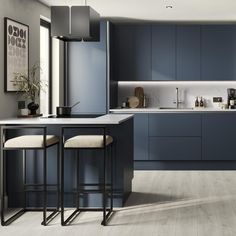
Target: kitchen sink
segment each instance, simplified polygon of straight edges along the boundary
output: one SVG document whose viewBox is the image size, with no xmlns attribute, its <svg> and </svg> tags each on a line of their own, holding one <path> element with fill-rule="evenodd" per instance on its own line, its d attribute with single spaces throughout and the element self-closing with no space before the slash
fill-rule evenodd
<svg viewBox="0 0 236 236">
<path fill-rule="evenodd" d="M 168 110 L 169 109 L 182 110 L 193 110 L 193 108 L 183 108 L 169 107 L 161 107 L 158 109 L 163 109 L 164 111 L 164 109 Z"/>
</svg>

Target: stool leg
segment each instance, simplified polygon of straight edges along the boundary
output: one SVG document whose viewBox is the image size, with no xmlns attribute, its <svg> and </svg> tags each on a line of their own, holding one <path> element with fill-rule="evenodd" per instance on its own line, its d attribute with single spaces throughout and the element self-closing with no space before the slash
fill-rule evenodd
<svg viewBox="0 0 236 236">
<path fill-rule="evenodd" d="M 58 143 L 57 146 L 57 209 L 59 212 L 60 206 L 60 156 L 59 158 L 60 151 L 60 147 Z"/>
<path fill-rule="evenodd" d="M 47 208 L 47 151 L 45 147 L 43 150 L 43 220 L 42 224 L 45 226 L 46 226 L 47 216 L 46 218 Z"/>
<path fill-rule="evenodd" d="M 61 224 L 62 226 L 65 225 L 64 220 L 64 152 L 63 143 L 62 141 L 61 148 L 61 167 L 60 165 L 61 171 Z"/>
<path fill-rule="evenodd" d="M 24 211 L 26 210 L 22 209 L 20 210 L 12 216 L 6 220 L 5 219 L 5 197 L 7 185 L 6 187 L 7 180 L 6 175 L 7 174 L 6 167 L 6 154 L 4 150 L 2 148 L 1 152 L 2 170 L 1 182 L 2 186 L 1 203 L 1 224 L 2 226 L 6 226 L 10 224 L 26 212 Z"/>
<path fill-rule="evenodd" d="M 106 226 L 106 194 L 107 196 L 106 191 L 106 156 L 107 148 L 104 148 L 104 156 L 103 171 L 103 194 L 102 192 L 103 196 L 103 218 L 102 225 Z"/>
<path fill-rule="evenodd" d="M 57 215 L 60 207 L 60 187 L 59 183 L 60 179 L 59 176 L 60 172 L 59 155 L 59 146 L 57 143 L 57 185 L 56 183 L 57 189 L 57 206 L 56 210 L 52 210 L 54 211 L 47 217 L 47 198 L 48 190 L 47 192 L 48 187 L 47 182 L 47 148 L 46 146 L 43 150 L 43 221 L 41 224 L 45 226 Z"/>
<path fill-rule="evenodd" d="M 24 194 L 23 192 L 24 196 L 23 198 L 24 204 L 24 210 L 27 206 L 26 201 L 26 188 L 25 190 L 26 184 L 26 150 L 24 149 L 22 150 L 23 154 L 22 152 L 23 156 L 23 186 L 24 190 L 23 188 Z"/>
<path fill-rule="evenodd" d="M 2 171 L 1 169 L 2 174 L 1 179 L 2 192 L 1 197 L 1 225 L 4 226 L 5 224 L 5 196 L 5 174 L 6 176 L 5 169 L 5 154 L 3 150 L 1 150 L 1 161 L 2 167 L 1 165 Z"/>
<path fill-rule="evenodd" d="M 4 152 L 3 148 L 4 146 L 3 142 L 4 138 L 4 132 L 1 126 L 0 141 L 0 191 L 1 207 L 0 205 L 1 209 L 0 208 L 1 212 L 1 225 L 4 226 Z"/>
<path fill-rule="evenodd" d="M 113 170 L 113 144 L 111 144 L 110 149 L 110 156 L 111 162 L 110 160 L 111 166 L 111 171 L 110 173 L 111 177 L 110 175 L 111 180 L 111 184 L 110 195 L 111 193 L 110 199 L 111 203 L 110 201 L 110 210 L 113 211 L 113 173 L 114 175 Z"/>
<path fill-rule="evenodd" d="M 80 152 L 78 148 L 77 152 L 76 165 L 76 171 L 77 175 L 76 182 L 77 186 L 76 187 L 76 207 L 78 211 L 80 207 L 80 174 L 79 170 L 80 166 Z"/>
</svg>

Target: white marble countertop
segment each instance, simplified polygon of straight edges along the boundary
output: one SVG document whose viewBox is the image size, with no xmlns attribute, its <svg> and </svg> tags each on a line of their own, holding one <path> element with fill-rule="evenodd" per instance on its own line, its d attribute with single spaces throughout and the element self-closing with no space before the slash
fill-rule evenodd
<svg viewBox="0 0 236 236">
<path fill-rule="evenodd" d="M 206 108 L 196 108 L 178 109 L 169 109 L 151 108 L 123 108 L 121 109 L 110 109 L 110 112 L 113 113 L 125 113 L 129 114 L 140 113 L 223 113 L 232 112 L 236 112 L 236 109 L 224 109 Z"/>
<path fill-rule="evenodd" d="M 20 125 L 51 125 L 49 124 L 58 125 L 56 124 L 61 125 L 61 124 L 66 125 L 116 125 L 120 124 L 133 117 L 133 115 L 129 114 L 130 115 L 122 114 L 106 114 L 108 115 L 104 115 L 94 118 L 47 118 L 43 117 L 35 118 L 12 118 L 0 120 L 0 125 L 13 125 L 11 124 Z"/>
</svg>

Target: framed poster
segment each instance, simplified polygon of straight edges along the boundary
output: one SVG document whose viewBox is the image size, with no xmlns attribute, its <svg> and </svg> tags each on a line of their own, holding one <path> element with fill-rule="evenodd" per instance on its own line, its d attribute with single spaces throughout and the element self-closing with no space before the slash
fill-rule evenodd
<svg viewBox="0 0 236 236">
<path fill-rule="evenodd" d="M 14 83 L 14 73 L 20 73 L 24 74 L 28 76 L 29 70 L 29 26 L 16 21 L 6 17 L 4 18 L 5 30 L 5 40 L 4 47 L 5 51 L 4 55 L 5 69 L 5 84 L 4 88 L 5 92 L 17 92 L 17 84 Z"/>
</svg>

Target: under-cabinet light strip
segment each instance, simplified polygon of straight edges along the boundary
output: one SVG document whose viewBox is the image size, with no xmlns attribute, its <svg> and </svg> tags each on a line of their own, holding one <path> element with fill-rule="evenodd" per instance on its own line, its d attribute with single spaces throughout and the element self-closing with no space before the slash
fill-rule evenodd
<svg viewBox="0 0 236 236">
<path fill-rule="evenodd" d="M 176 85 L 174 84 L 181 85 L 236 85 L 236 81 L 118 81 L 118 85 L 154 85 Z"/>
</svg>

